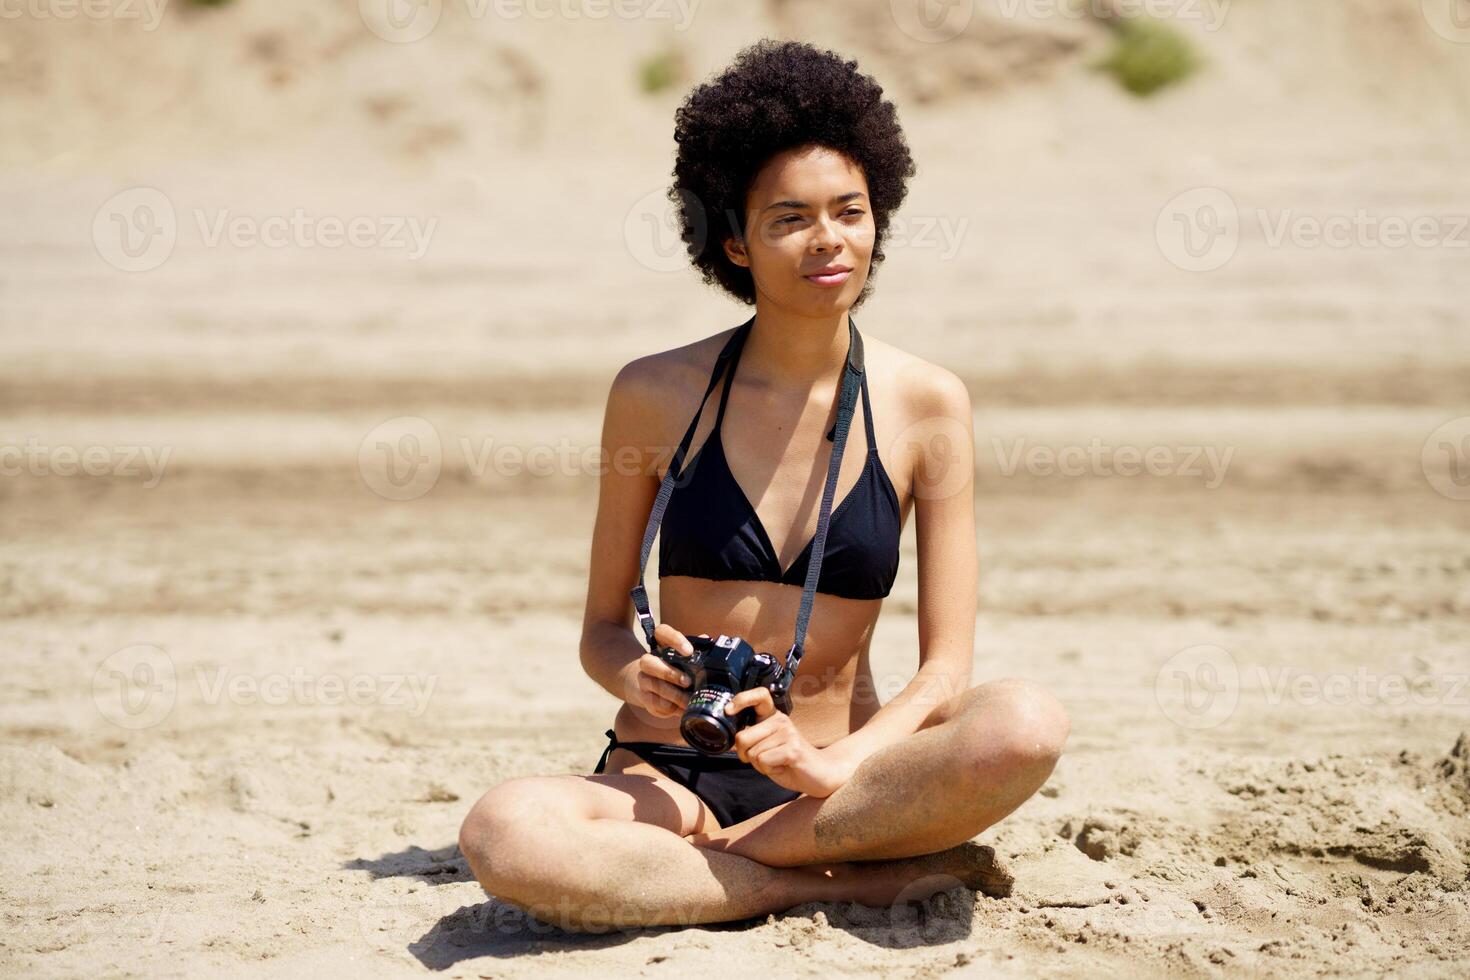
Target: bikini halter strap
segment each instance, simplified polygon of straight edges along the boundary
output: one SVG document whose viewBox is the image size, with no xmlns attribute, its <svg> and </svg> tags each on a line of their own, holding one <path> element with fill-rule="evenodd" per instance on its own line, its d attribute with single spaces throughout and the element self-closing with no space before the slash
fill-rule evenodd
<svg viewBox="0 0 1470 980">
<path fill-rule="evenodd" d="M 863 344 L 853 320 L 849 315 L 849 347 L 837 399 L 837 417 L 833 432 L 833 442 L 812 551 L 796 621 L 793 643 L 787 655 L 781 687 L 788 690 L 804 651 L 804 642 L 814 603 L 846 437 L 851 424 L 860 390 L 865 387 Z M 683 478 L 682 466 L 703 409 L 722 372 L 741 348 L 756 319 L 752 316 L 734 332 L 718 356 L 709 384 L 696 412 L 662 480 L 648 519 L 641 547 L 638 582 L 630 593 L 650 651 L 658 654 L 658 645 L 654 638 L 656 623 L 651 610 L 645 585 L 645 569 L 668 503 L 676 484 Z"/>
</svg>

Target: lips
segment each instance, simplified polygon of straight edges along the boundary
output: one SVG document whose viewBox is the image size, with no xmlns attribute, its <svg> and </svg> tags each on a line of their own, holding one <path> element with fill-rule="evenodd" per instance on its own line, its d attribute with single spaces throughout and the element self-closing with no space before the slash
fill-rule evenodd
<svg viewBox="0 0 1470 980">
<path fill-rule="evenodd" d="M 819 286 L 833 286 L 841 284 L 850 276 L 851 268 L 839 265 L 830 265 L 812 273 L 806 274 L 802 277 Z"/>
</svg>

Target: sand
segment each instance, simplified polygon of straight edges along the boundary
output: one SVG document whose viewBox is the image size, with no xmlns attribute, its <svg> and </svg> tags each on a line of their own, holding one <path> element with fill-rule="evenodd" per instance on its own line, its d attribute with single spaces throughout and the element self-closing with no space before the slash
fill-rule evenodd
<svg viewBox="0 0 1470 980">
<path fill-rule="evenodd" d="M 121 20 L 10 19 L 0 49 L 5 224 L 0 225 L 0 446 L 20 448 L 0 482 L 0 831 L 0 970 L 13 975 L 668 975 L 712 970 L 877 975 L 1463 975 L 1470 931 L 1470 511 L 1459 440 L 1470 434 L 1470 345 L 1454 219 L 1465 213 L 1468 48 L 1436 34 L 1417 2 L 1232 6 L 1218 30 L 1181 20 L 1210 61 L 1197 80 L 1147 103 L 1131 101 L 1086 67 L 1107 43 L 1097 24 L 1042 18 L 977 22 L 955 41 L 914 46 L 881 15 L 833 16 L 814 4 L 704 4 L 686 31 L 652 19 L 490 22 L 451 2 L 428 39 L 393 45 L 367 32 L 351 2 L 298 11 L 240 2 L 218 10 L 168 9 L 155 31 Z M 1024 675 L 1056 692 L 1073 718 L 1068 751 L 1042 792 L 985 834 L 1017 879 L 1006 898 L 953 888 L 913 906 L 808 905 L 753 922 L 586 937 L 551 930 L 482 893 L 455 849 L 458 822 L 483 789 L 517 775 L 591 771 L 616 705 L 575 664 L 596 486 L 590 463 L 608 382 L 623 361 L 735 325 L 748 314 L 698 285 L 638 230 L 668 175 L 673 94 L 637 95 L 637 59 L 673 44 L 698 78 L 755 36 L 782 30 L 848 48 L 891 88 L 919 159 L 907 244 L 892 249 L 860 329 L 960 373 L 975 402 L 981 603 L 974 679 Z M 298 210 L 313 218 L 414 218 L 433 230 L 426 249 L 209 243 L 212 222 L 244 215 L 248 228 Z M 88 234 L 106 201 L 137 186 L 160 190 L 178 215 L 177 244 L 156 268 L 124 272 L 114 242 Z M 1233 256 L 1201 272 L 1157 226 L 1171 199 L 1200 187 L 1225 191 L 1242 217 Z M 1271 244 L 1276 222 L 1358 214 L 1435 219 L 1445 238 L 1434 246 Z M 879 679 L 901 685 L 918 655 L 913 526 L 872 644 Z M 422 452 L 430 466 L 397 481 L 382 467 L 381 443 Z M 1128 473 L 1129 453 L 1154 450 L 1157 471 Z"/>
</svg>

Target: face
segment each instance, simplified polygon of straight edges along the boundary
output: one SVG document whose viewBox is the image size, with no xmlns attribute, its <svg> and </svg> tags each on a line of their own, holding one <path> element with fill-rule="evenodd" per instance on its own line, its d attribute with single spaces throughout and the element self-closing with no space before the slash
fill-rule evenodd
<svg viewBox="0 0 1470 980">
<path fill-rule="evenodd" d="M 861 292 L 869 274 L 875 230 L 867 182 L 859 166 L 844 155 L 824 147 L 804 147 L 781 152 L 764 165 L 747 194 L 746 240 L 727 239 L 724 249 L 733 263 L 750 268 L 758 297 L 781 308 L 817 317 L 851 308 Z"/>
</svg>

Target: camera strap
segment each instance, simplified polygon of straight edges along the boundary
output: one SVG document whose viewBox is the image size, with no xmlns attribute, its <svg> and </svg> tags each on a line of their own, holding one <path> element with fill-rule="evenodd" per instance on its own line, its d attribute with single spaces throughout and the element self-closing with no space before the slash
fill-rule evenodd
<svg viewBox="0 0 1470 980">
<path fill-rule="evenodd" d="M 787 656 L 780 688 L 788 689 L 804 651 L 804 642 L 815 598 L 845 442 L 861 389 L 864 361 L 862 338 L 849 314 L 849 349 L 838 393 L 836 422 L 832 432 L 833 443 L 810 560 L 796 621 L 794 641 Z M 676 484 L 684 480 L 683 464 L 705 404 L 731 362 L 741 349 L 755 320 L 754 315 L 736 330 L 718 356 L 709 384 L 690 424 L 675 452 L 658 490 L 645 531 L 641 548 L 638 583 L 630 592 L 650 650 L 657 655 L 658 645 L 654 638 L 656 623 L 652 614 L 645 585 L 645 569 L 668 503 Z"/>
</svg>

